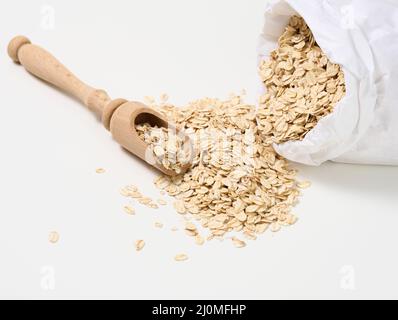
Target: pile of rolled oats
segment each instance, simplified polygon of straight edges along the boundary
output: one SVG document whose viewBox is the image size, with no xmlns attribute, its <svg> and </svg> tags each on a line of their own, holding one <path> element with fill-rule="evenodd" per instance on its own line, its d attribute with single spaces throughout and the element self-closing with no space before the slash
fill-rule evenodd
<svg viewBox="0 0 398 320">
<path fill-rule="evenodd" d="M 156 186 L 176 198 L 175 208 L 181 215 L 192 214 L 202 226 L 210 231 L 210 238 L 223 236 L 230 231 L 242 232 L 249 239 L 255 239 L 257 234 L 262 233 L 269 227 L 276 232 L 283 226 L 287 226 L 295 223 L 296 217 L 290 212 L 299 195 L 298 183 L 295 178 L 296 172 L 288 166 L 287 161 L 275 153 L 273 147 L 265 143 L 257 127 L 255 106 L 245 104 L 239 96 L 234 96 L 227 100 L 205 99 L 195 101 L 181 109 L 167 104 L 155 107 L 172 121 L 181 126 L 194 142 L 197 153 L 191 168 L 185 174 L 174 177 L 160 176 L 155 182 Z"/>
<path fill-rule="evenodd" d="M 279 40 L 279 45 L 277 49 L 271 52 L 269 59 L 262 62 L 260 66 L 260 75 L 267 92 L 261 97 L 259 109 L 257 114 L 259 128 L 268 143 L 281 143 L 294 140 L 302 140 L 305 136 L 318 122 L 321 118 L 331 113 L 335 105 L 345 95 L 345 85 L 343 73 L 339 65 L 331 63 L 327 57 L 316 43 L 310 29 L 301 17 L 293 16 Z"/>
</svg>

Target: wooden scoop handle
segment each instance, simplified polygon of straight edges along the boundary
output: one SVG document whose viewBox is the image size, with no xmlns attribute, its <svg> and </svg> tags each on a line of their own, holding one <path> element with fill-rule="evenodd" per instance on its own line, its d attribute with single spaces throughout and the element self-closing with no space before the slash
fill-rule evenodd
<svg viewBox="0 0 398 320">
<path fill-rule="evenodd" d="M 150 162 L 147 158 L 148 145 L 138 136 L 134 125 L 139 122 L 152 122 L 153 125 L 168 127 L 169 124 L 166 118 L 160 113 L 138 102 L 128 102 L 123 99 L 111 100 L 105 91 L 96 89 L 89 86 L 80 80 L 74 75 L 52 55 L 40 47 L 35 45 L 31 44 L 30 40 L 23 36 L 16 36 L 9 44 L 8 49 L 8 53 L 15 63 L 19 63 L 24 66 L 27 71 L 47 82 L 76 97 L 90 109 L 100 116 L 105 127 L 111 131 L 115 140 L 127 150 L 149 163 L 164 173 L 173 176 L 177 173 L 168 169 L 156 162 Z M 189 168 L 190 164 L 188 164 L 181 169 L 183 173 Z"/>
<path fill-rule="evenodd" d="M 104 109 L 110 99 L 105 91 L 93 88 L 81 81 L 53 56 L 45 50 L 38 46 L 31 44 L 30 40 L 23 36 L 18 36 L 11 40 L 8 46 L 8 53 L 15 63 L 20 63 L 29 72 L 39 78 L 53 85 L 77 98 L 91 110 L 96 113 L 101 117 Z"/>
</svg>

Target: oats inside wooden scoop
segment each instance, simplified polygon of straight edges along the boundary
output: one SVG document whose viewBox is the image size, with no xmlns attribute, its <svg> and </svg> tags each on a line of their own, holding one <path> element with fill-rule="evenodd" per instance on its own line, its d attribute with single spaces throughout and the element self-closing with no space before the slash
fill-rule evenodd
<svg viewBox="0 0 398 320">
<path fill-rule="evenodd" d="M 148 123 L 136 124 L 136 130 L 140 138 L 148 144 L 148 147 L 153 154 L 155 161 L 167 169 L 173 171 L 177 174 L 181 173 L 183 168 L 190 160 L 190 153 L 185 144 L 185 135 L 181 132 L 177 133 L 175 130 L 168 128 L 152 126 Z"/>
<path fill-rule="evenodd" d="M 267 92 L 261 97 L 257 116 L 259 128 L 267 143 L 281 143 L 294 140 L 302 140 L 309 131 L 315 127 L 319 120 L 332 112 L 336 104 L 341 100 L 345 93 L 345 85 L 344 76 L 340 66 L 331 62 L 315 41 L 312 33 L 302 17 L 292 16 L 284 32 L 279 39 L 278 48 L 270 53 L 269 58 L 260 64 L 260 75 Z"/>
</svg>

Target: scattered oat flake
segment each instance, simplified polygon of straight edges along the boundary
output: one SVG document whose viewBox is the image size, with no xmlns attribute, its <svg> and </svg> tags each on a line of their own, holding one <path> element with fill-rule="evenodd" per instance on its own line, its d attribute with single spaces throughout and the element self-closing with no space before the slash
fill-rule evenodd
<svg viewBox="0 0 398 320">
<path fill-rule="evenodd" d="M 124 206 L 124 210 L 127 214 L 132 215 L 136 214 L 135 213 L 134 207 L 133 209 L 131 206 Z"/>
<path fill-rule="evenodd" d="M 286 221 L 289 225 L 293 225 L 298 221 L 298 217 L 292 214 L 290 214 L 287 219 Z"/>
<path fill-rule="evenodd" d="M 138 202 L 141 204 L 145 205 L 149 205 L 152 201 L 152 199 L 144 197 L 139 199 L 138 198 Z"/>
<path fill-rule="evenodd" d="M 185 229 L 185 233 L 189 236 L 191 237 L 195 237 L 198 233 L 196 230 L 192 231 L 192 230 Z"/>
<path fill-rule="evenodd" d="M 237 248 L 241 248 L 246 247 L 246 243 L 243 241 L 235 237 L 232 238 L 233 245 Z"/>
<path fill-rule="evenodd" d="M 167 203 L 166 201 L 162 199 L 158 199 L 157 202 L 158 204 L 163 206 L 168 204 Z"/>
<path fill-rule="evenodd" d="M 148 206 L 149 207 L 153 209 L 157 209 L 160 207 L 155 203 L 149 203 Z"/>
<path fill-rule="evenodd" d="M 197 230 L 196 226 L 192 223 L 191 222 L 187 222 L 185 225 L 185 228 L 186 230 L 195 231 Z"/>
<path fill-rule="evenodd" d="M 155 227 L 158 228 L 163 228 L 163 223 L 159 222 L 155 222 Z"/>
<path fill-rule="evenodd" d="M 96 171 L 97 174 L 101 174 L 105 173 L 105 169 L 103 168 L 97 168 Z"/>
<path fill-rule="evenodd" d="M 144 240 L 137 240 L 135 243 L 135 245 L 136 251 L 140 251 L 144 248 L 145 244 Z"/>
<path fill-rule="evenodd" d="M 246 239 L 251 240 L 256 240 L 257 238 L 257 237 L 254 233 L 247 231 L 246 230 L 243 234 Z"/>
<path fill-rule="evenodd" d="M 142 198 L 142 194 L 141 193 L 137 191 L 132 191 L 134 192 L 130 192 L 128 196 L 135 199 L 139 199 Z"/>
<path fill-rule="evenodd" d="M 185 254 L 179 254 L 177 255 L 176 255 L 174 259 L 177 261 L 179 261 L 179 262 L 188 260 L 188 256 Z"/>
<path fill-rule="evenodd" d="M 202 245 L 205 243 L 205 239 L 201 236 L 198 234 L 195 236 L 195 242 L 196 244 L 201 246 Z"/>
<path fill-rule="evenodd" d="M 50 231 L 49 238 L 49 242 L 53 244 L 57 243 L 59 241 L 60 237 L 58 232 L 54 231 L 52 231 L 51 233 Z"/>
</svg>

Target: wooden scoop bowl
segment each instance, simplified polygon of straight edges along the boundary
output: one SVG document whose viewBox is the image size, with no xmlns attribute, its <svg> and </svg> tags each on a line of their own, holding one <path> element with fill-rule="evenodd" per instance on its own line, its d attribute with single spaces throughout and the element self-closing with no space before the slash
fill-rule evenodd
<svg viewBox="0 0 398 320">
<path fill-rule="evenodd" d="M 122 99 L 111 100 L 105 91 L 93 88 L 84 83 L 75 76 L 52 55 L 40 47 L 32 44 L 29 39 L 23 36 L 18 36 L 11 40 L 8 46 L 8 54 L 14 62 L 19 63 L 29 72 L 39 78 L 54 85 L 64 91 L 78 99 L 92 111 L 100 117 L 105 128 L 111 131 L 113 137 L 124 148 L 164 173 L 171 176 L 176 176 L 175 172 L 166 168 L 153 160 L 148 151 L 148 145 L 139 137 L 135 128 L 136 124 L 146 122 L 154 126 L 169 128 L 174 128 L 178 134 L 179 132 L 173 124 L 169 123 L 163 115 L 151 108 L 141 103 Z M 190 166 L 189 162 L 180 169 L 183 174 Z M 187 145 L 189 141 L 188 135 L 184 139 Z"/>
</svg>

